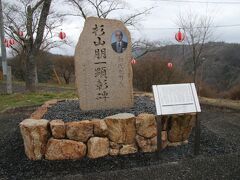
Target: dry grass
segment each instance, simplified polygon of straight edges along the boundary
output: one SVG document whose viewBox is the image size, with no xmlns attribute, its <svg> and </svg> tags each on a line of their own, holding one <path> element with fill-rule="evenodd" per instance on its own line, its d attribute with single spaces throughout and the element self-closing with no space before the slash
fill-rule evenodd
<svg viewBox="0 0 240 180">
<path fill-rule="evenodd" d="M 227 108 L 231 109 L 240 110 L 240 100 L 221 99 L 208 98 L 204 97 L 200 97 L 200 102 L 201 104 L 213 106 L 223 108 Z M 148 96 L 152 98 L 153 101 L 153 93 L 137 91 L 133 93 L 135 94 L 133 95 L 142 96 Z"/>
<path fill-rule="evenodd" d="M 224 99 L 214 99 L 210 98 L 200 97 L 200 103 L 203 104 L 214 106 L 222 108 L 228 108 L 238 110 L 240 110 L 240 100 L 236 100 Z"/>
</svg>

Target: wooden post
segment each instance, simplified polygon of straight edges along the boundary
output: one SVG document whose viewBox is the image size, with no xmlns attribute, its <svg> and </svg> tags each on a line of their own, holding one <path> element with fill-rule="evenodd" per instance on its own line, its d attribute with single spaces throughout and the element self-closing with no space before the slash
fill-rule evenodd
<svg viewBox="0 0 240 180">
<path fill-rule="evenodd" d="M 194 155 L 198 155 L 199 154 L 200 146 L 200 121 L 198 117 L 198 113 L 196 113 L 196 123 L 195 132 L 195 136 L 194 141 L 195 139 L 194 148 Z"/>
<path fill-rule="evenodd" d="M 61 85 L 61 82 L 59 77 L 55 69 L 55 68 L 54 66 L 53 70 L 56 77 L 59 85 Z"/>
<path fill-rule="evenodd" d="M 159 159 L 160 157 L 160 156 L 162 148 L 162 117 L 160 116 L 156 116 L 157 122 L 157 153 Z"/>
</svg>

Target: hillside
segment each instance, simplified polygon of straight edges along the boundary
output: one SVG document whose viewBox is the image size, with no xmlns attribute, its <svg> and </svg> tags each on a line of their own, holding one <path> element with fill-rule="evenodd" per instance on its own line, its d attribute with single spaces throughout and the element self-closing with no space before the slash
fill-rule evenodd
<svg viewBox="0 0 240 180">
<path fill-rule="evenodd" d="M 137 65 L 133 65 L 134 79 L 134 87 L 137 89 L 147 91 L 151 91 L 151 85 L 155 83 L 178 83 L 191 81 L 191 63 L 192 65 L 190 47 L 186 45 L 170 45 L 162 47 L 154 48 L 144 55 L 137 59 L 138 61 Z M 221 42 L 212 42 L 207 44 L 206 44 L 202 57 L 206 60 L 200 67 L 198 73 L 198 78 L 199 82 L 202 80 L 201 84 L 208 86 L 207 88 L 214 91 L 210 94 L 223 93 L 230 91 L 239 91 L 240 87 L 240 44 L 232 44 Z M 38 76 L 39 82 L 49 82 L 56 81 L 56 76 L 53 70 L 55 69 L 61 81 L 67 83 L 74 82 L 74 64 L 72 56 L 64 56 L 43 52 L 37 57 L 38 63 Z M 10 64 L 12 65 L 12 69 L 15 79 L 24 80 L 25 68 L 24 58 L 19 57 L 11 58 Z M 166 62 L 172 62 L 174 67 L 174 72 L 170 74 L 166 66 Z M 207 96 L 212 97 L 212 94 Z M 224 95 L 220 96 L 224 98 Z"/>
<path fill-rule="evenodd" d="M 212 42 L 207 44 L 206 44 L 205 48 L 203 52 L 202 58 L 205 58 L 205 62 L 203 64 L 199 69 L 198 75 L 199 79 L 201 79 L 207 84 L 213 87 L 218 91 L 225 91 L 235 86 L 240 84 L 240 44 L 231 44 L 220 42 Z M 157 60 L 162 61 L 166 61 L 173 62 L 174 66 L 180 68 L 184 72 L 191 75 L 191 57 L 190 50 L 188 45 L 170 45 L 154 49 L 143 56 L 138 60 L 145 60 L 154 58 L 158 57 Z"/>
</svg>

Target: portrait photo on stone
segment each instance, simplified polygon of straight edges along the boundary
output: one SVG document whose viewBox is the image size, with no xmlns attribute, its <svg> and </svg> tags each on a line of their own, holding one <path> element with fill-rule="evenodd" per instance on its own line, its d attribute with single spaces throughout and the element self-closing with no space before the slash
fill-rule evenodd
<svg viewBox="0 0 240 180">
<path fill-rule="evenodd" d="M 111 41 L 112 49 L 117 53 L 122 53 L 127 49 L 128 43 L 128 39 L 126 35 L 123 31 L 119 30 L 117 30 L 113 32 L 111 37 Z"/>
</svg>

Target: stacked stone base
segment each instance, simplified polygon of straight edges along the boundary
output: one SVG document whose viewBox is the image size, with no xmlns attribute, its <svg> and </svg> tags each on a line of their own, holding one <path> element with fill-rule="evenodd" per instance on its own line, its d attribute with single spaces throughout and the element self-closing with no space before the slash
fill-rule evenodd
<svg viewBox="0 0 240 180">
<path fill-rule="evenodd" d="M 86 156 L 93 159 L 110 155 L 110 156 L 114 156 L 130 154 L 138 152 L 155 152 L 157 149 L 157 129 L 155 115 L 151 114 L 141 114 L 136 117 L 132 114 L 126 113 L 121 113 L 101 119 L 86 120 L 70 122 L 65 123 L 63 120 L 54 120 L 50 121 L 43 119 L 27 119 L 21 122 L 20 125 L 21 132 L 24 142 L 25 152 L 28 158 L 32 160 L 39 160 L 44 158 L 48 160 L 80 159 Z M 186 115 L 182 115 L 164 116 L 162 124 L 162 148 L 165 148 L 170 145 L 182 144 L 182 142 L 186 142 L 195 123 L 195 114 L 190 114 Z"/>
</svg>

